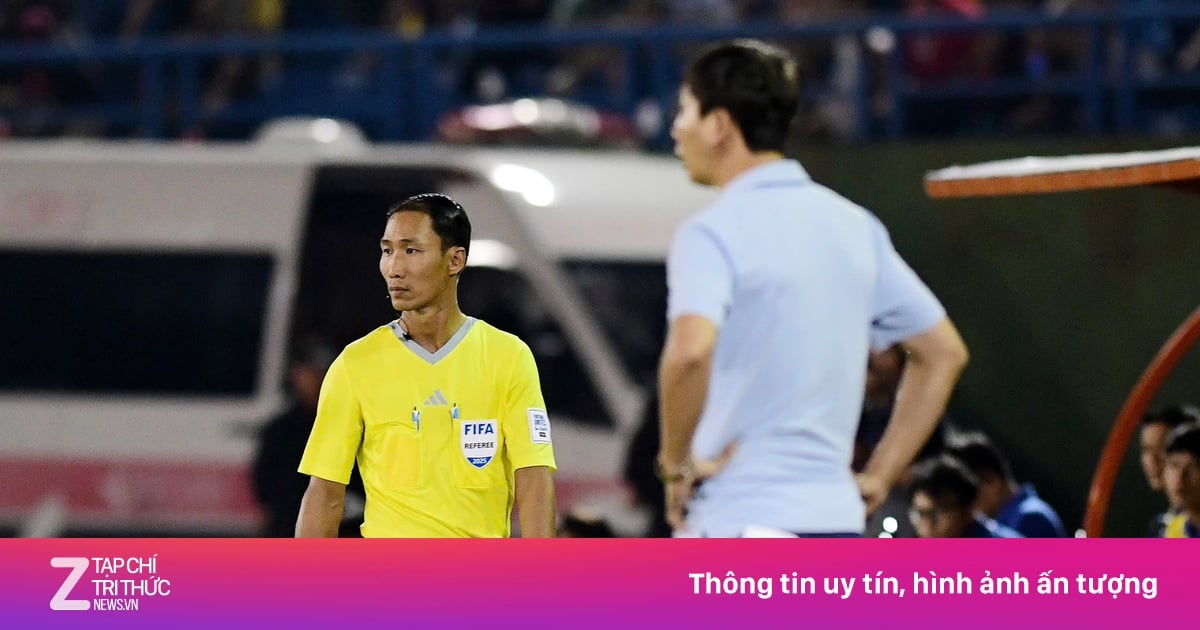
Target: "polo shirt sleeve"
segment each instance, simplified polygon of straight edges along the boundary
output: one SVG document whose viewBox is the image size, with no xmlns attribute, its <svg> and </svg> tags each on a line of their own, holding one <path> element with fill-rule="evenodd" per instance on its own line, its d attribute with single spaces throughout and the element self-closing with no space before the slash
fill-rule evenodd
<svg viewBox="0 0 1200 630">
<path fill-rule="evenodd" d="M 298 469 L 300 473 L 344 484 L 348 483 L 364 430 L 360 403 L 354 393 L 342 354 L 331 365 L 322 383 L 315 422 Z"/>
<path fill-rule="evenodd" d="M 896 251 L 884 226 L 876 220 L 873 225 L 878 273 L 872 315 L 871 345 L 876 350 L 882 350 L 894 344 L 929 330 L 947 316 L 944 308 L 931 291 Z"/>
<path fill-rule="evenodd" d="M 501 427 L 507 456 L 513 470 L 536 466 L 547 466 L 553 471 L 557 468 L 554 456 L 550 423 L 540 386 L 539 377 L 533 354 L 526 344 L 521 343 L 513 366 L 509 373 L 509 379 L 505 397 L 504 415 Z"/>
<path fill-rule="evenodd" d="M 719 328 L 724 322 L 732 305 L 734 276 L 731 260 L 718 238 L 709 228 L 695 221 L 690 221 L 682 226 L 676 234 L 666 263 L 668 292 L 668 320 L 672 321 L 684 315 L 696 315 L 704 317 Z"/>
</svg>

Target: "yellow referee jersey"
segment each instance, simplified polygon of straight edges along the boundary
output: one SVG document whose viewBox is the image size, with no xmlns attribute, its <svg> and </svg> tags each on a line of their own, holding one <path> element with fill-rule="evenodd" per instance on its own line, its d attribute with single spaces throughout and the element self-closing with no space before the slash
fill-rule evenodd
<svg viewBox="0 0 1200 630">
<path fill-rule="evenodd" d="M 347 346 L 331 366 L 322 385 L 316 420 L 299 467 L 300 473 L 347 484 L 356 457 L 366 492 L 365 518 L 361 530 L 365 537 L 509 537 L 516 469 L 533 466 L 555 467 L 550 430 L 533 354 L 519 338 L 470 317 L 445 346 L 434 354 L 401 335 L 398 324 L 383 326 Z"/>
</svg>

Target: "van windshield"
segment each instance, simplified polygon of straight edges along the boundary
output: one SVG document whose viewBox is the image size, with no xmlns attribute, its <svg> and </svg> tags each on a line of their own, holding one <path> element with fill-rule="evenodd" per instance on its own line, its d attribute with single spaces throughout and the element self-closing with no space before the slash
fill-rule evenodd
<svg viewBox="0 0 1200 630">
<path fill-rule="evenodd" d="M 606 337 L 617 352 L 629 375 L 637 385 L 649 389 L 653 387 L 658 359 L 665 336 L 666 312 L 665 266 L 661 263 L 644 262 L 585 261 L 567 261 L 566 268 L 588 302 L 589 309 L 599 320 Z"/>
<path fill-rule="evenodd" d="M 266 254 L 149 252 L 58 252 L 10 250 L 0 252 L 0 286 L 4 286 L 4 308 L 0 310 L 0 345 L 5 349 L 0 364 L 0 391 L 41 391 L 114 394 L 249 395 L 255 391 L 267 296 L 274 261 Z"/>
<path fill-rule="evenodd" d="M 583 358 L 572 346 L 559 323 L 553 318 L 545 301 L 524 276 L 514 270 L 491 267 L 472 267 L 460 280 L 459 300 L 463 310 L 521 338 L 528 343 L 536 358 L 547 405 L 557 413 L 588 424 L 612 425 L 593 383 L 584 370 Z M 565 267 L 583 296 L 589 313 L 596 317 L 606 338 L 637 386 L 651 389 L 665 328 L 665 288 L 664 269 L 661 263 L 635 263 L 620 261 L 575 261 L 566 262 Z"/>
</svg>

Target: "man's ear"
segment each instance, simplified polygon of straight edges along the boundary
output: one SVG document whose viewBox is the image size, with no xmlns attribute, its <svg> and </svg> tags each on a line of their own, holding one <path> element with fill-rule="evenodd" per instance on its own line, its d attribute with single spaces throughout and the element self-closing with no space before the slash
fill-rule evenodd
<svg viewBox="0 0 1200 630">
<path fill-rule="evenodd" d="M 449 275 L 453 277 L 458 275 L 466 266 L 467 253 L 465 248 L 461 246 L 457 246 L 451 248 L 448 254 L 450 258 L 448 263 L 449 271 Z"/>
<path fill-rule="evenodd" d="M 740 134 L 736 124 L 728 110 L 723 107 L 718 107 L 711 110 L 708 115 L 710 128 L 709 133 L 711 134 L 710 139 L 713 144 L 722 144 L 728 141 L 732 136 Z"/>
</svg>

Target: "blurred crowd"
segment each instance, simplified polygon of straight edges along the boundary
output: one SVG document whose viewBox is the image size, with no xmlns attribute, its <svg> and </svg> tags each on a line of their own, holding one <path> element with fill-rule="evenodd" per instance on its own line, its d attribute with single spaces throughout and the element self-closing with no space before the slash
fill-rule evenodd
<svg viewBox="0 0 1200 630">
<path fill-rule="evenodd" d="M 491 30 L 627 29 L 676 25 L 720 28 L 756 23 L 807 26 L 852 21 L 883 14 L 918 19 L 973 18 L 1026 10 L 1050 17 L 1070 12 L 1191 6 L 1183 0 L 550 0 L 175 0 L 4 0 L 0 2 L 0 44 L 78 46 L 93 42 L 173 39 L 184 43 L 225 37 L 274 38 L 285 34 L 370 31 L 413 41 L 435 31 L 464 36 Z M 1194 20 L 1148 20 L 1127 33 L 1105 32 L 1097 42 L 1084 28 L 1032 26 L 1012 29 L 893 32 L 881 27 L 851 34 L 811 36 L 778 42 L 798 55 L 806 80 L 806 112 L 800 132 L 805 138 L 835 139 L 879 135 L 896 106 L 896 85 L 907 91 L 941 85 L 965 87 L 948 106 L 905 106 L 903 125 L 909 135 L 1061 133 L 1088 131 L 1078 94 L 1036 87 L 1064 77 L 1073 77 L 1131 47 L 1132 70 L 1142 79 L 1195 71 L 1200 62 L 1200 33 Z M 629 109 L 629 104 L 658 98 L 645 76 L 631 77 L 628 69 L 648 60 L 624 58 L 626 52 L 615 45 L 531 46 L 478 54 L 453 52 L 438 60 L 437 81 L 448 97 L 441 104 L 457 106 L 530 96 L 547 96 L 576 100 L 604 109 Z M 144 76 L 132 61 L 80 63 L 0 63 L 0 135 L 146 135 L 147 131 L 101 111 L 64 118 L 59 109 L 133 102 L 145 97 Z M 349 54 L 318 60 L 266 55 L 255 58 L 230 54 L 202 58 L 198 99 L 205 118 L 213 119 L 231 104 L 259 98 L 290 101 L 287 106 L 301 109 L 304 97 L 368 90 L 378 77 L 379 59 L 369 54 Z M 1160 132 L 1183 132 L 1200 119 L 1191 98 L 1150 95 L 1155 114 L 1146 126 Z M 169 127 L 167 135 L 246 136 L 249 129 L 210 124 L 200 129 Z M 973 92 L 969 85 L 999 85 L 1008 79 L 1023 82 L 1023 89 Z M 661 133 L 662 111 L 655 120 L 642 121 L 645 133 Z M 899 79 L 893 61 L 897 48 L 901 59 Z M 181 108 L 178 98 L 163 107 Z"/>
</svg>

